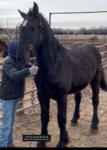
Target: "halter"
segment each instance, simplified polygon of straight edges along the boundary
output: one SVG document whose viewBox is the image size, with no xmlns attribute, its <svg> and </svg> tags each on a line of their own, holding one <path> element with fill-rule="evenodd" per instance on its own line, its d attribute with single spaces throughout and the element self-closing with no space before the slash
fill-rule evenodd
<svg viewBox="0 0 107 150">
<path fill-rule="evenodd" d="M 42 31 L 43 25 L 41 21 L 41 18 L 40 20 L 40 31 L 38 36 L 37 41 L 36 40 L 33 44 L 29 44 L 19 41 L 18 43 L 27 47 L 29 47 L 29 49 L 32 53 L 34 57 L 35 52 L 34 49 L 35 43 L 36 45 L 39 39 L 42 41 Z"/>
</svg>

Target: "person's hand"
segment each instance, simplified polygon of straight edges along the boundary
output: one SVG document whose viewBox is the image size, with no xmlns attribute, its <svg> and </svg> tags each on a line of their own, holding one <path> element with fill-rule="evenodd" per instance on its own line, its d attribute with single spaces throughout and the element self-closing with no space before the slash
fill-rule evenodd
<svg viewBox="0 0 107 150">
<path fill-rule="evenodd" d="M 36 75 L 38 70 L 38 67 L 33 65 L 33 66 L 29 68 L 29 73 L 30 71 L 31 75 Z"/>
</svg>

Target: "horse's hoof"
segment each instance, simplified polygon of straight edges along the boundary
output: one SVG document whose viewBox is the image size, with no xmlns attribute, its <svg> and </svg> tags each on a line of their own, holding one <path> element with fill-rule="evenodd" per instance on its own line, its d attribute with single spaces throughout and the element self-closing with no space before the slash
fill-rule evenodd
<svg viewBox="0 0 107 150">
<path fill-rule="evenodd" d="M 37 143 L 37 147 L 45 147 L 46 146 L 45 141 L 40 141 Z"/>
<path fill-rule="evenodd" d="M 58 145 L 56 146 L 59 147 L 67 147 L 66 144 L 67 143 L 63 141 L 59 141 Z"/>
<path fill-rule="evenodd" d="M 98 128 L 97 124 L 92 124 L 91 127 L 92 130 L 98 130 Z"/>
<path fill-rule="evenodd" d="M 93 124 L 92 123 L 91 129 L 91 133 L 94 134 L 98 133 L 98 126 Z"/>
<path fill-rule="evenodd" d="M 97 134 L 98 133 L 98 129 L 95 130 L 91 129 L 91 133 L 93 134 Z"/>
<path fill-rule="evenodd" d="M 78 123 L 72 123 L 71 121 L 71 126 L 75 126 L 73 127 L 77 126 Z"/>
<path fill-rule="evenodd" d="M 71 121 L 71 125 L 73 126 L 77 126 L 78 122 L 77 123 L 77 119 L 73 118 Z"/>
</svg>

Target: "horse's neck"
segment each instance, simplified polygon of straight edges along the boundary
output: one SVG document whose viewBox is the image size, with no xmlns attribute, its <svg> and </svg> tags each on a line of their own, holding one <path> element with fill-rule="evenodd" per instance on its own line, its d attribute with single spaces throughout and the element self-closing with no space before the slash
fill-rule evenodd
<svg viewBox="0 0 107 150">
<path fill-rule="evenodd" d="M 46 40 L 43 44 L 42 43 L 38 50 L 37 56 L 37 60 L 38 64 L 43 66 L 52 67 L 54 68 L 57 64 L 55 63 L 62 59 L 62 56 L 66 55 L 64 47 L 57 41 L 57 38 L 56 40 L 54 36 L 53 35 L 51 42 L 50 40 Z"/>
<path fill-rule="evenodd" d="M 39 48 L 38 47 L 37 57 L 37 61 L 40 66 L 44 66 L 44 69 L 47 65 L 48 68 L 52 67 L 54 68 L 56 64 L 57 66 L 58 61 L 60 61 L 65 54 L 66 53 L 64 48 L 58 41 L 54 36 L 50 27 L 46 20 L 42 17 L 43 27 L 44 25 L 46 36 L 45 41 L 43 41 L 43 42 Z"/>
</svg>

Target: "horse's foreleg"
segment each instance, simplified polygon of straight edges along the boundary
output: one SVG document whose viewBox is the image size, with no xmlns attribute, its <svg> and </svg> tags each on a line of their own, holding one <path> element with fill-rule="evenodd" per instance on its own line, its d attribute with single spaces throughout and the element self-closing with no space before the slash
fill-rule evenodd
<svg viewBox="0 0 107 150">
<path fill-rule="evenodd" d="M 46 97 L 48 96 L 38 94 L 38 98 L 40 103 L 41 109 L 41 126 L 42 124 L 41 131 L 41 135 L 48 135 L 47 126 L 48 126 L 49 116 L 49 105 L 50 101 L 49 97 Z M 39 141 L 37 144 L 38 147 L 45 147 L 45 141 Z"/>
<path fill-rule="evenodd" d="M 93 94 L 92 98 L 93 108 L 93 113 L 92 124 L 91 129 L 94 129 L 92 130 L 98 129 L 98 126 L 97 126 L 99 122 L 97 113 L 99 102 L 99 96 L 100 82 L 100 77 L 95 79 L 91 82 L 91 85 Z"/>
<path fill-rule="evenodd" d="M 66 143 L 68 142 L 68 134 L 66 130 L 66 114 L 67 100 L 67 95 L 64 95 L 64 96 L 59 99 L 58 99 L 57 103 L 58 111 L 58 116 L 57 117 L 60 130 L 60 140 L 57 146 L 58 147 L 66 147 Z"/>
<path fill-rule="evenodd" d="M 73 117 L 74 118 L 70 121 L 74 124 L 77 124 L 77 120 L 79 119 L 80 115 L 79 111 L 80 109 L 81 96 L 81 92 L 77 93 L 75 95 L 75 109 Z"/>
</svg>

